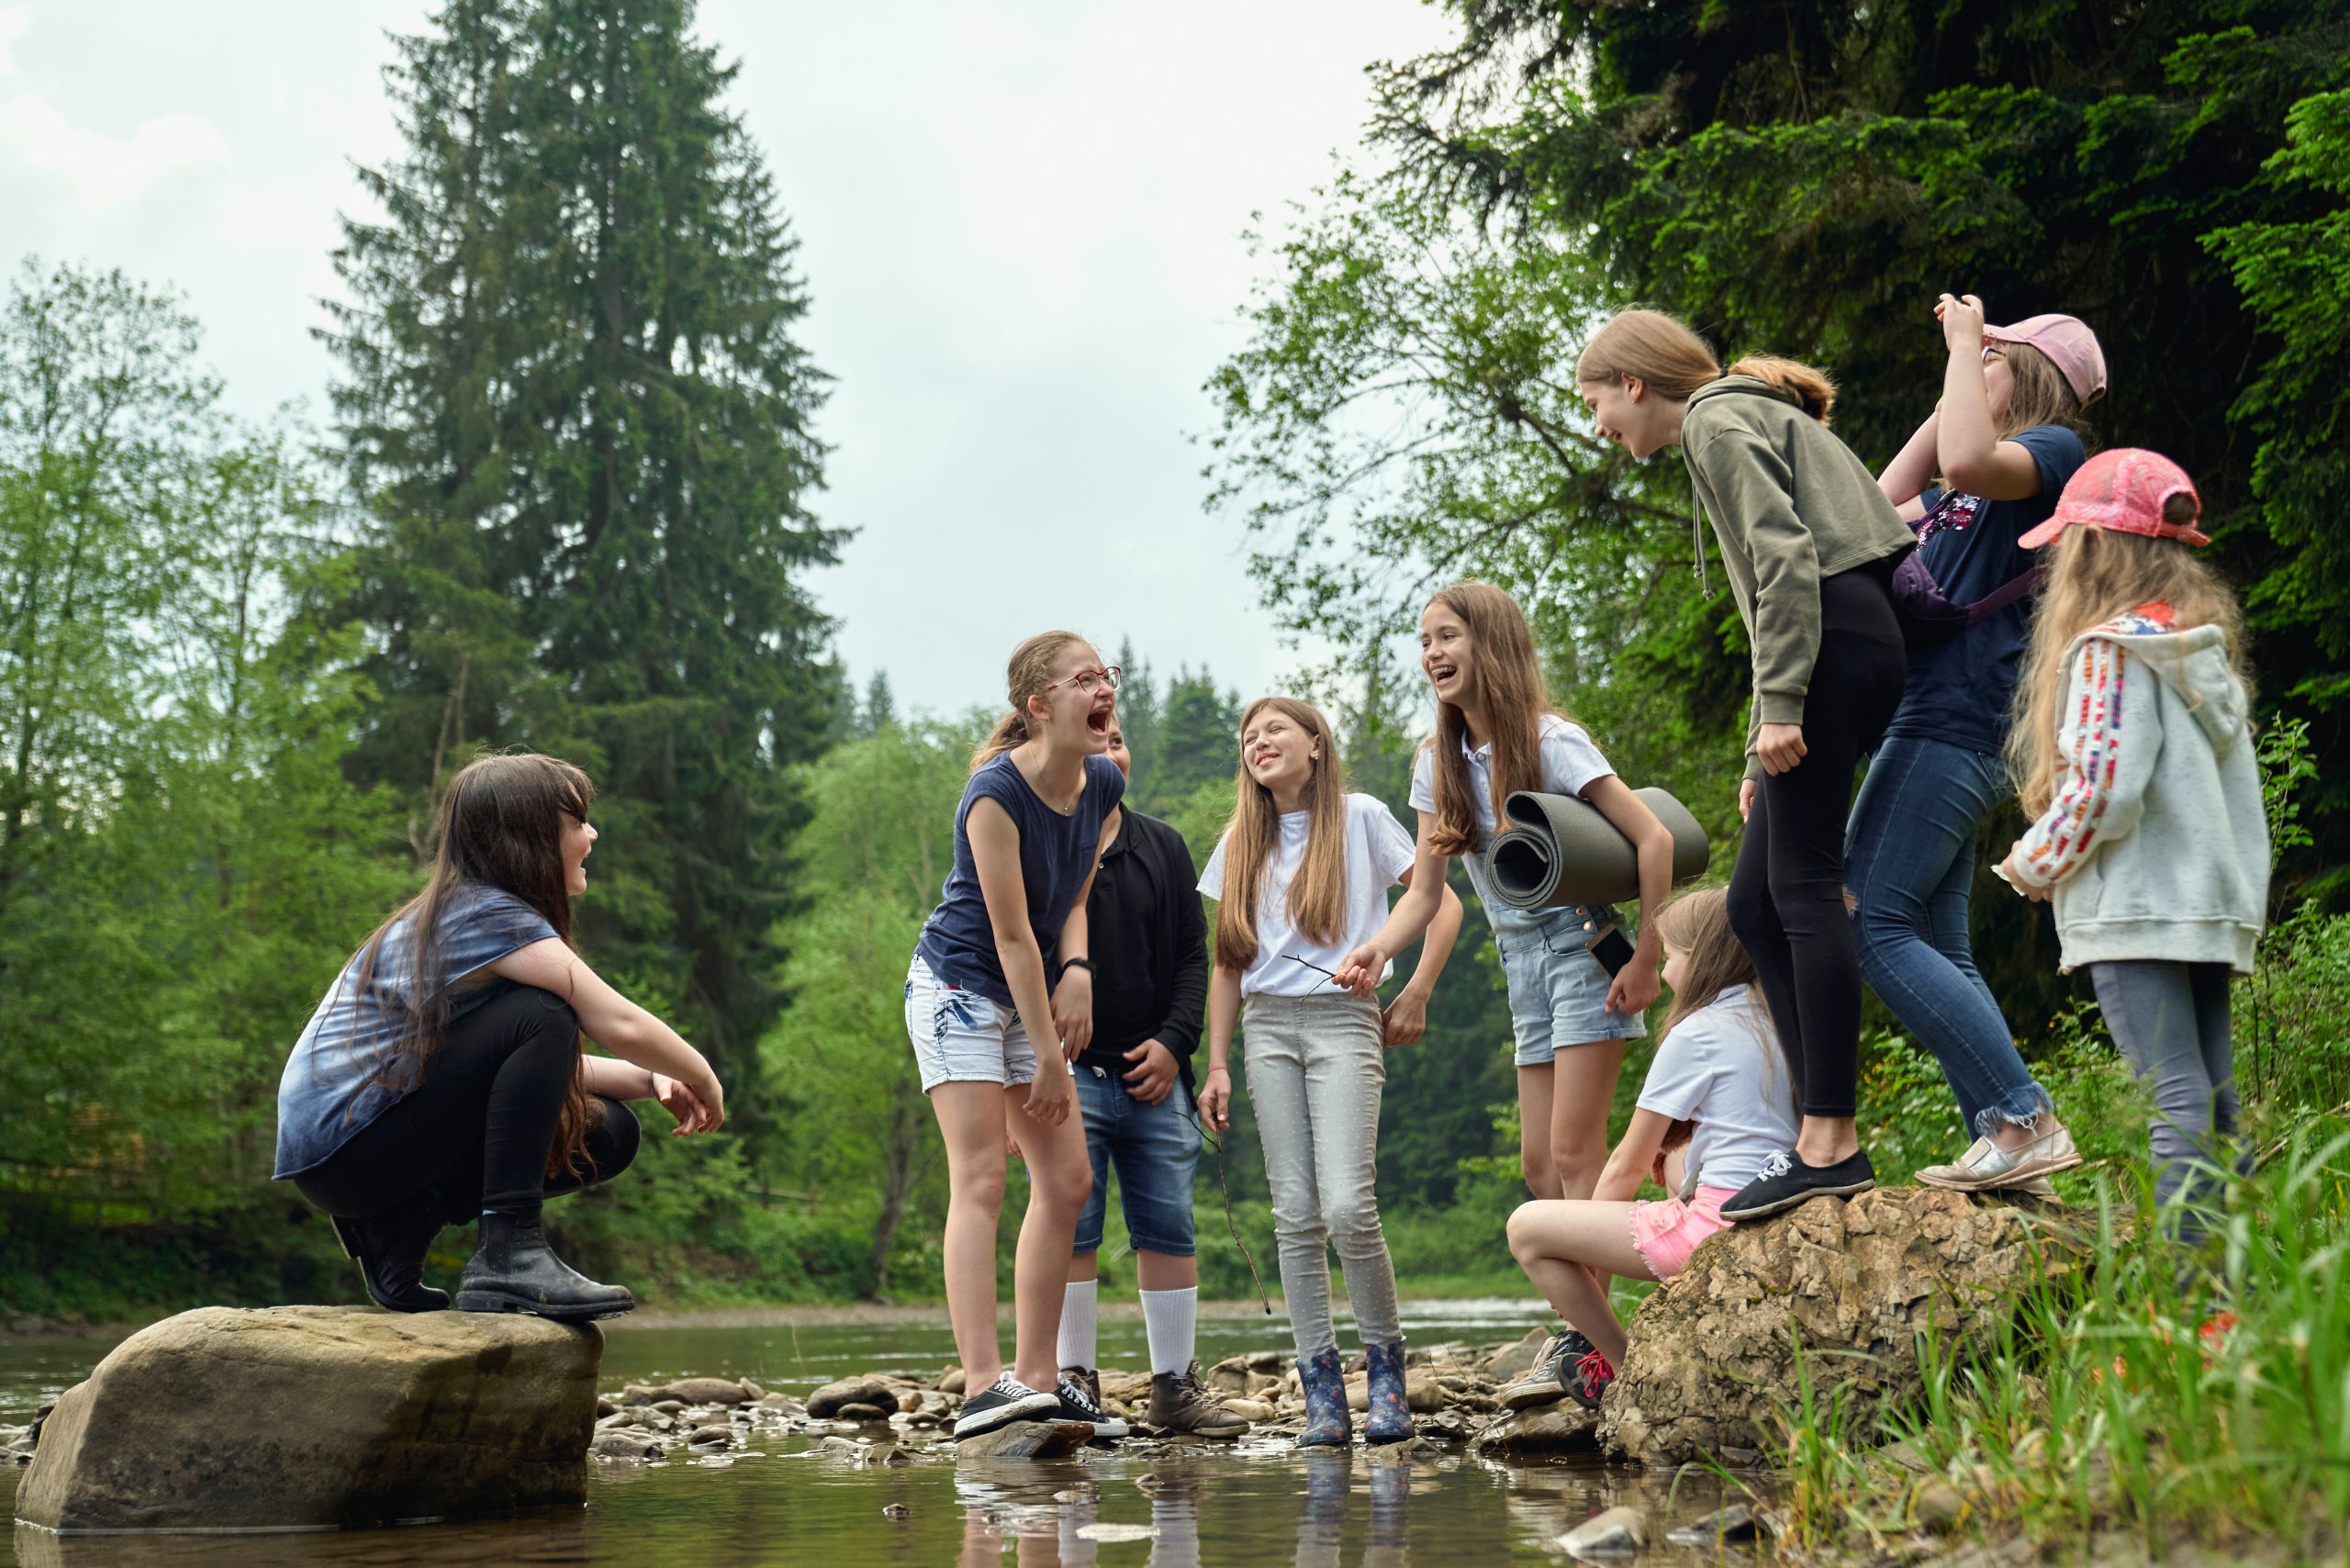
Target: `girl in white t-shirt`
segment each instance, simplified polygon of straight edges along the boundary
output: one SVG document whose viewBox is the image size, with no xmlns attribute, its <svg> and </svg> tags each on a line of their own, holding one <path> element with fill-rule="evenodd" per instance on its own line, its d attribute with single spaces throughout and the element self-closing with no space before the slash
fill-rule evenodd
<svg viewBox="0 0 2350 1568">
<path fill-rule="evenodd" d="M 1568 1396 L 1595 1409 L 1624 1353 L 1628 1337 L 1608 1305 L 1607 1275 L 1666 1280 L 1684 1268 L 1699 1242 L 1729 1226 L 1719 1208 L 1793 1140 L 1798 1124 L 1792 1085 L 1746 952 L 1730 929 L 1724 890 L 1707 888 L 1677 898 L 1653 922 L 1664 944 L 1663 977 L 1675 997 L 1635 1112 L 1588 1200 L 1537 1201 L 1521 1205 L 1508 1223 L 1510 1247 L 1525 1271 L 1572 1330 L 1560 1334 L 1527 1378 L 1501 1392 L 1504 1405 L 1515 1410 Z M 1659 1201 L 1632 1201 L 1650 1175 L 1676 1195 Z"/>
<path fill-rule="evenodd" d="M 1646 1034 L 1643 1013 L 1657 999 L 1660 950 L 1655 933 L 1644 924 L 1628 963 L 1611 978 L 1588 946 L 1619 918 L 1608 905 L 1516 910 L 1494 897 L 1489 854 L 1502 804 L 1514 790 L 1578 796 L 1595 807 L 1637 846 L 1643 910 L 1660 908 L 1671 886 L 1673 844 L 1668 831 L 1616 773 L 1584 730 L 1561 714 L 1550 700 L 1526 619 L 1512 596 L 1487 582 L 1465 581 L 1438 592 L 1421 620 L 1422 663 L 1437 699 L 1437 732 L 1416 760 L 1410 800 L 1418 815 L 1416 871 L 1428 881 L 1444 878 L 1447 858 L 1459 856 L 1484 907 L 1506 981 L 1514 1025 L 1523 1174 L 1536 1198 L 1589 1197 L 1606 1155 L 1606 1130 L 1627 1039 Z"/>
<path fill-rule="evenodd" d="M 1275 1221 L 1279 1260 L 1309 1413 L 1298 1447 L 1345 1445 L 1352 1432 L 1330 1310 L 1326 1247 L 1337 1248 L 1369 1365 L 1368 1442 L 1401 1441 L 1415 1435 L 1404 1395 L 1402 1339 L 1393 1275 L 1373 1190 L 1384 1049 L 1419 1038 L 1427 1000 L 1459 931 L 1461 906 L 1441 879 L 1415 876 L 1413 843 L 1388 808 L 1371 796 L 1348 793 L 1328 724 L 1313 706 L 1284 698 L 1264 698 L 1244 713 L 1235 813 L 1199 881 L 1200 892 L 1218 901 L 1208 1012 L 1209 1067 L 1197 1101 L 1210 1130 L 1228 1128 L 1232 1090 L 1228 1063 L 1234 1027 L 1246 1002 L 1246 1058 Z M 1411 980 L 1382 1014 L 1374 995 L 1396 953 L 1426 931 L 1427 942 Z M 1400 883 L 1408 890 L 1390 912 L 1385 890 Z"/>
</svg>

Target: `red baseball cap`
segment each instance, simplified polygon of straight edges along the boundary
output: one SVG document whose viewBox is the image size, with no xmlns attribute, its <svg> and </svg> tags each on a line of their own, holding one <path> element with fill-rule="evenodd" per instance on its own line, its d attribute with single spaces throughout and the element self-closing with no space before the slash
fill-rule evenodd
<svg viewBox="0 0 2350 1568">
<path fill-rule="evenodd" d="M 2083 526 L 2176 539 L 2196 547 L 2211 543 L 2209 537 L 2191 525 L 2165 521 L 2165 508 L 2171 498 L 2183 493 L 2194 500 L 2199 519 L 2200 498 L 2187 473 L 2172 460 L 2147 449 L 2121 448 L 2105 451 L 2087 460 L 2067 483 L 2051 517 L 2017 539 L 2020 548 L 2037 549 L 2048 544 L 2067 526 Z"/>
<path fill-rule="evenodd" d="M 2103 393 L 2107 387 L 2106 365 L 2094 330 L 2077 318 L 2063 314 L 2042 314 L 2009 326 L 1986 326 L 1983 336 L 1989 341 L 2029 344 L 2053 362 L 2083 405 Z"/>
</svg>

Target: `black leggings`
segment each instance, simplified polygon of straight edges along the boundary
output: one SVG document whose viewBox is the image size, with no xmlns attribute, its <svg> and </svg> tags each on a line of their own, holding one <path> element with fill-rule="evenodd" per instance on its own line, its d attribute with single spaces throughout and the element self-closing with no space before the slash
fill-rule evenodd
<svg viewBox="0 0 2350 1568">
<path fill-rule="evenodd" d="M 1802 762 L 1789 772 L 1762 777 L 1727 895 L 1727 916 L 1752 963 L 1787 1059 L 1801 1108 L 1807 1116 L 1851 1117 L 1856 1113 L 1862 980 L 1854 935 L 1844 898 L 1843 847 L 1857 766 L 1877 745 L 1904 692 L 1907 671 L 1905 645 L 1889 591 L 1892 558 L 1820 580 L 1822 634 L 1804 707 Z"/>
<path fill-rule="evenodd" d="M 585 1151 L 587 1165 L 549 1180 L 543 1171 L 569 1084 L 578 1070 L 578 1020 L 560 997 L 537 988 L 509 984 L 452 1025 L 418 1088 L 384 1112 L 323 1163 L 294 1178 L 305 1199 L 331 1215 L 363 1218 L 420 1201 L 436 1208 L 443 1224 L 468 1224 L 481 1210 L 535 1216 L 543 1198 L 610 1180 L 632 1163 L 639 1143 L 639 1125 L 627 1104 L 592 1095 Z"/>
</svg>

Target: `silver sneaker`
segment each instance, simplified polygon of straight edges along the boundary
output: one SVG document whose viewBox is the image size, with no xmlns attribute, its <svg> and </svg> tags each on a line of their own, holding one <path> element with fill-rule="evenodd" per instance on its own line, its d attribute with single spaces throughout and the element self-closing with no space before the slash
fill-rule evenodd
<svg viewBox="0 0 2350 1568">
<path fill-rule="evenodd" d="M 2061 1127 L 2013 1150 L 2001 1149 L 1989 1137 L 1978 1137 L 1958 1162 L 1924 1168 L 1916 1173 L 1919 1182 L 1949 1190 L 1977 1191 L 2025 1186 L 2034 1179 L 2079 1167 L 2084 1162 L 2067 1129 Z"/>
</svg>

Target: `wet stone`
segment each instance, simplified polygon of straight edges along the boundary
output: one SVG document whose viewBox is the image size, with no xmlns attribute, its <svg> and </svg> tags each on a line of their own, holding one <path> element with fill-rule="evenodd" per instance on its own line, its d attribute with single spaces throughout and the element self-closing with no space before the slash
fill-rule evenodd
<svg viewBox="0 0 2350 1568">
<path fill-rule="evenodd" d="M 1647 1543 L 1646 1518 L 1637 1509 L 1618 1506 L 1608 1509 L 1559 1537 L 1559 1548 L 1575 1556 L 1617 1556 L 1636 1553 Z"/>
<path fill-rule="evenodd" d="M 1721 1542 L 1747 1541 L 1755 1539 L 1760 1532 L 1754 1510 L 1748 1504 L 1737 1503 L 1676 1528 L 1667 1534 L 1666 1540 L 1676 1545 L 1705 1546 Z"/>
</svg>

